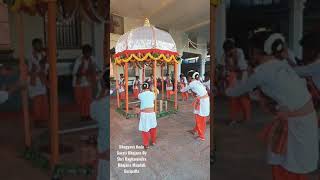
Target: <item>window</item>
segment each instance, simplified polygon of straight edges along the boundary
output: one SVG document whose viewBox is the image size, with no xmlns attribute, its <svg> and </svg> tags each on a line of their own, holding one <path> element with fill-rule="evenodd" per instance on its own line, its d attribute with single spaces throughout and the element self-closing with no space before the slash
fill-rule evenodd
<svg viewBox="0 0 320 180">
<path fill-rule="evenodd" d="M 57 38 L 57 48 L 60 49 L 77 49 L 81 48 L 81 24 L 81 20 L 79 15 L 77 16 L 76 16 L 70 20 L 65 22 L 57 22 Z M 47 22 L 45 18 L 45 29 L 46 29 L 45 33 L 45 37 L 48 37 L 46 36 L 47 30 Z"/>
<path fill-rule="evenodd" d="M 4 4 L 0 3 L 0 50 L 6 50 L 10 48 L 11 41 L 10 40 L 10 30 L 9 25 L 8 10 L 7 6 Z"/>
</svg>

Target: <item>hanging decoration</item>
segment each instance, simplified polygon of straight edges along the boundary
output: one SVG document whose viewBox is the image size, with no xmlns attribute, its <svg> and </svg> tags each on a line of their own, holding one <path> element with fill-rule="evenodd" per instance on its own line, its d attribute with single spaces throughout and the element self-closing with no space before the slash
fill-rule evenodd
<svg viewBox="0 0 320 180">
<path fill-rule="evenodd" d="M 210 3 L 215 6 L 219 6 L 221 4 L 222 0 L 210 0 Z"/>
<path fill-rule="evenodd" d="M 47 10 L 47 2 L 44 0 L 8 0 L 4 1 L 10 8 L 13 12 L 22 12 L 30 15 L 33 16 L 37 15 L 44 16 Z"/>
<path fill-rule="evenodd" d="M 80 2 L 79 0 L 70 0 L 66 1 L 64 0 L 60 0 L 56 2 L 58 3 L 57 17 L 57 21 L 63 24 L 67 24 L 74 20 L 75 19 L 77 14 L 79 14 Z"/>
<path fill-rule="evenodd" d="M 108 10 L 110 5 L 108 1 L 104 0 L 92 0 L 88 1 L 88 7 L 90 11 L 91 11 L 95 18 L 99 20 L 102 23 L 106 23 L 108 18 L 108 14 L 109 12 Z"/>
<path fill-rule="evenodd" d="M 108 1 L 102 0 L 82 0 L 81 3 L 81 9 L 82 15 L 83 15 L 88 19 L 94 22 L 99 23 L 107 23 L 109 8 L 109 6 Z"/>
<path fill-rule="evenodd" d="M 176 49 L 176 45 L 173 39 L 170 34 L 151 25 L 148 19 L 145 20 L 145 25 L 141 27 L 132 30 L 126 33 L 120 37 L 116 45 L 116 54 L 114 55 L 114 59 L 115 63 L 119 65 L 119 64 L 131 62 L 147 62 L 154 61 L 165 62 L 169 64 L 180 63 L 180 59 L 178 53 Z"/>
</svg>

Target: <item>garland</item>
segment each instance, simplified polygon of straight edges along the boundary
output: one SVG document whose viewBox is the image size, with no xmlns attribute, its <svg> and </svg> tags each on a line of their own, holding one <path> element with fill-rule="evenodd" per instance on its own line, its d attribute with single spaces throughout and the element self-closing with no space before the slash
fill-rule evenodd
<svg viewBox="0 0 320 180">
<path fill-rule="evenodd" d="M 128 63 L 129 61 L 132 62 L 138 61 L 139 62 L 149 60 L 160 61 L 162 60 L 168 63 L 180 63 L 180 58 L 174 55 L 169 56 L 164 54 L 160 54 L 154 53 L 155 54 L 148 53 L 144 55 L 138 54 L 132 54 L 128 56 L 122 55 L 120 57 L 116 57 L 115 59 L 115 63 L 117 64 Z"/>
<path fill-rule="evenodd" d="M 75 164 L 58 164 L 60 165 L 56 165 L 53 172 L 52 179 L 56 180 L 60 179 L 65 176 L 91 176 L 93 173 L 93 167 L 89 166 L 90 165 L 83 166 Z M 39 152 L 34 149 L 30 148 L 26 148 L 21 154 L 22 158 L 31 161 L 34 166 L 46 170 L 50 170 L 50 164 L 48 159 Z"/>
</svg>

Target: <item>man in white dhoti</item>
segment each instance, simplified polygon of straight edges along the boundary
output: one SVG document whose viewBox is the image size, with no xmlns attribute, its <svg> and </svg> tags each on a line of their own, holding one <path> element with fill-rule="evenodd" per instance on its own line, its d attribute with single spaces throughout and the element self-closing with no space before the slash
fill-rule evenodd
<svg viewBox="0 0 320 180">
<path fill-rule="evenodd" d="M 156 93 L 152 91 L 150 91 L 150 87 L 149 83 L 144 83 L 142 86 L 142 92 L 138 95 L 138 99 L 141 101 L 140 106 L 140 114 L 139 129 L 142 133 L 143 144 L 145 149 L 149 149 L 149 134 L 151 137 L 152 142 L 151 144 L 152 146 L 156 144 L 157 125 L 156 114 L 154 110 L 154 102 L 156 99 Z"/>
<path fill-rule="evenodd" d="M 109 99 L 110 92 L 109 73 L 111 71 L 106 71 L 103 76 L 100 83 L 101 83 L 101 90 L 99 94 L 95 100 L 91 103 L 90 110 L 90 116 L 91 116 L 93 120 L 97 121 L 98 125 L 98 161 L 97 176 L 97 180 L 104 180 L 109 179 L 109 161 L 110 157 L 109 152 L 109 142 L 110 138 L 109 133 L 110 133 L 109 124 L 109 118 L 110 120 L 109 114 L 110 110 Z"/>
<path fill-rule="evenodd" d="M 250 39 L 250 46 L 251 64 L 256 65 L 255 71 L 246 81 L 240 82 L 226 90 L 226 94 L 233 97 L 240 96 L 256 88 L 260 88 L 263 93 L 275 101 L 280 108 L 277 114 L 277 118 L 285 120 L 287 129 L 285 132 L 286 140 L 284 153 L 274 153 L 270 145 L 268 149 L 268 162 L 272 167 L 273 180 L 298 180 L 307 178 L 306 174 L 312 172 L 317 168 L 318 156 L 318 133 L 317 116 L 312 103 L 310 95 L 306 86 L 305 80 L 301 79 L 291 67 L 286 62 L 277 60 L 272 55 L 272 48 L 280 48 L 284 45 L 284 41 L 275 46 L 275 43 L 280 39 L 270 32 L 262 31 L 254 34 Z"/>
<path fill-rule="evenodd" d="M 194 103 L 194 107 L 195 121 L 196 122 L 195 126 L 193 130 L 187 131 L 195 135 L 197 132 L 198 136 L 197 138 L 203 141 L 205 140 L 206 120 L 206 116 L 207 118 L 210 114 L 210 100 L 207 91 L 205 87 L 201 82 L 197 80 L 199 76 L 199 73 L 194 71 L 189 71 L 188 76 L 190 82 L 186 87 L 181 90 L 181 92 L 186 92 L 190 90 L 195 94 L 196 94 L 196 98 Z"/>
</svg>

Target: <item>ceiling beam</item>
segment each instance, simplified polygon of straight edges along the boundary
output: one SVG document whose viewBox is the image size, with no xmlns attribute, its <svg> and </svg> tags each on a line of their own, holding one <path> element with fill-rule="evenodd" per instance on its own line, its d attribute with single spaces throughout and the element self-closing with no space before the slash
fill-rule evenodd
<svg viewBox="0 0 320 180">
<path fill-rule="evenodd" d="M 210 19 L 203 21 L 199 23 L 193 25 L 183 30 L 185 32 L 191 31 L 200 27 L 202 27 L 206 25 L 209 25 L 210 23 Z"/>
</svg>

